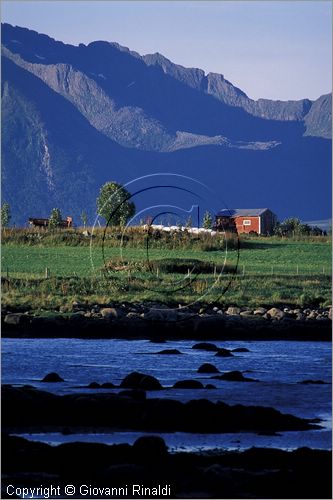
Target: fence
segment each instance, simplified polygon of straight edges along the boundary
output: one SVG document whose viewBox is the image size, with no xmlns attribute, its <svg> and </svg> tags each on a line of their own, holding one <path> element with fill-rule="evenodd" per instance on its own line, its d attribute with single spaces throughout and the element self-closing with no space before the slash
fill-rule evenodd
<svg viewBox="0 0 333 500">
<path fill-rule="evenodd" d="M 320 275 L 325 276 L 332 276 L 332 268 L 328 266 L 301 266 L 297 265 L 295 266 L 271 265 L 260 266 L 256 265 L 249 265 L 239 265 L 238 267 L 237 274 L 244 275 L 255 275 L 292 276 L 316 276 Z"/>
<path fill-rule="evenodd" d="M 332 268 L 328 266 L 293 266 L 271 265 L 273 266 L 245 265 L 240 264 L 237 268 L 237 276 L 291 276 L 295 277 L 300 276 L 317 276 L 315 277 L 324 276 L 332 277 Z M 70 273 L 61 273 L 57 268 L 41 267 L 40 270 L 33 272 L 27 272 L 7 266 L 7 267 L 1 269 L 1 277 L 5 278 L 46 279 L 52 277 L 77 277 L 82 276 L 87 277 L 89 273 L 71 271 Z M 216 269 L 210 273 L 199 273 L 199 275 L 208 275 L 210 274 L 216 277 L 220 274 Z M 154 272 L 157 277 L 164 274 L 157 268 Z M 135 272 L 129 272 L 134 278 Z M 231 273 L 222 273 L 227 276 Z M 102 271 L 98 274 L 102 275 Z"/>
</svg>

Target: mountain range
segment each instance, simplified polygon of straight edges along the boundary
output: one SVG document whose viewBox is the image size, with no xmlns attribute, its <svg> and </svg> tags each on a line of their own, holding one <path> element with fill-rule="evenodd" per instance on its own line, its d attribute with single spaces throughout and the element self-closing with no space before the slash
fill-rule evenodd
<svg viewBox="0 0 333 500">
<path fill-rule="evenodd" d="M 192 177 L 205 184 L 229 207 L 269 207 L 281 219 L 290 215 L 310 220 L 329 218 L 331 194 L 330 188 L 332 135 L 331 124 L 332 94 L 323 95 L 314 101 L 307 99 L 295 101 L 253 100 L 221 75 L 175 64 L 160 54 L 140 55 L 115 43 L 100 41 L 78 46 L 68 45 L 32 30 L 2 24 L 2 199 L 10 204 L 13 222 L 22 226 L 30 216 L 47 217 L 53 207 L 59 207 L 64 215 L 73 215 L 78 224 L 80 213 L 85 210 L 91 223 L 96 215 L 96 197 L 102 184 L 109 180 L 125 183 L 137 177 L 162 172 L 170 172 Z M 179 203 L 183 197 L 171 190 L 166 199 L 171 204 Z M 139 209 L 152 202 L 147 192 L 139 201 Z"/>
</svg>

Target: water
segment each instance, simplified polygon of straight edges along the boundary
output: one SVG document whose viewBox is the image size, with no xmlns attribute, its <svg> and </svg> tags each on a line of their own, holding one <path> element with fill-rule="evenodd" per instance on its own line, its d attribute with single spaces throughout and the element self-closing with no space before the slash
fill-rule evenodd
<svg viewBox="0 0 333 500">
<path fill-rule="evenodd" d="M 230 449 L 241 449 L 256 445 L 290 449 L 304 446 L 331 449 L 331 344 L 324 342 L 272 341 L 239 341 L 215 342 L 217 346 L 226 348 L 247 347 L 251 352 L 235 353 L 234 357 L 227 358 L 215 357 L 215 353 L 191 349 L 195 341 L 172 341 L 162 344 L 155 344 L 145 340 L 134 341 L 114 339 L 107 340 L 55 339 L 2 339 L 2 383 L 22 385 L 28 384 L 59 394 L 78 392 L 92 392 L 88 389 L 77 388 L 92 382 L 112 382 L 117 385 L 130 371 L 140 371 L 157 377 L 166 390 L 148 392 L 148 397 L 160 397 L 178 399 L 184 401 L 197 398 L 206 398 L 214 401 L 221 400 L 229 404 L 238 404 L 271 406 L 285 413 L 291 413 L 300 417 L 321 419 L 322 430 L 299 432 L 287 432 L 277 436 L 260 436 L 248 433 L 216 435 L 177 433 L 163 435 L 171 449 L 209 449 L 219 447 Z M 65 436 L 55 433 L 44 435 L 28 435 L 32 439 L 37 439 L 52 443 L 83 439 L 108 443 L 132 442 L 141 434 L 133 432 Z M 221 372 L 239 370 L 249 377 L 259 379 L 258 383 L 231 382 L 212 379 L 210 374 L 197 374 L 198 367 L 205 362 L 213 363 Z M 184 390 L 171 388 L 176 381 L 189 378 L 199 380 L 205 384 L 213 383 L 217 389 Z M 64 378 L 65 382 L 53 384 L 40 383 L 41 379 L 53 370 Z M 305 385 L 297 383 L 305 379 L 324 380 L 328 385 Z M 183 355 L 158 355 L 154 353 L 166 349 L 177 348 Z"/>
</svg>

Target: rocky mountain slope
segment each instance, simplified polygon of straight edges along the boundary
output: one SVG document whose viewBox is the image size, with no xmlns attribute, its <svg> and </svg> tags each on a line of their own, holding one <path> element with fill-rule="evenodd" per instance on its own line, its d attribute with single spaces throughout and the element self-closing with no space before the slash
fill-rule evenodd
<svg viewBox="0 0 333 500">
<path fill-rule="evenodd" d="M 47 216 L 52 206 L 59 206 L 64 213 L 70 213 L 77 217 L 85 209 L 92 219 L 95 212 L 95 199 L 101 184 L 111 179 L 123 182 L 139 175 L 162 171 L 186 173 L 215 188 L 220 185 L 221 195 L 229 206 L 269 206 L 280 216 L 295 214 L 305 218 L 323 218 L 329 216 L 329 178 L 331 145 L 331 95 L 322 96 L 314 102 L 307 99 L 283 102 L 264 99 L 252 100 L 220 75 L 177 65 L 158 54 L 142 56 L 115 43 L 99 42 L 76 46 L 67 45 L 30 30 L 4 24 L 2 28 L 2 170 L 3 196 L 12 206 L 13 221 L 22 225 L 30 215 Z M 307 200 L 310 196 L 315 203 L 310 210 Z"/>
</svg>

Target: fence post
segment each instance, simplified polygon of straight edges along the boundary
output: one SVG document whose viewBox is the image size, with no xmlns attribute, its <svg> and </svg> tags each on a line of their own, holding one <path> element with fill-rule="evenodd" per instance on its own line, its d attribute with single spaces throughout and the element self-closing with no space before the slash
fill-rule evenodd
<svg viewBox="0 0 333 500">
<path fill-rule="evenodd" d="M 272 266 L 271 269 L 271 275 L 275 274 L 274 273 L 274 266 Z"/>
<path fill-rule="evenodd" d="M 45 278 L 49 278 L 49 269 L 47 266 L 45 269 Z"/>
<path fill-rule="evenodd" d="M 7 266 L 6 271 L 6 276 L 8 280 L 9 278 L 9 269 Z"/>
<path fill-rule="evenodd" d="M 214 266 L 214 278 L 216 278 L 216 266 Z"/>
<path fill-rule="evenodd" d="M 296 270 L 298 276 L 299 274 L 299 266 L 297 264 L 297 272 Z"/>
<path fill-rule="evenodd" d="M 158 279 L 159 277 L 159 268 L 157 268 L 156 273 Z"/>
<path fill-rule="evenodd" d="M 241 274 L 245 275 L 245 265 L 243 265 L 243 273 Z"/>
</svg>

